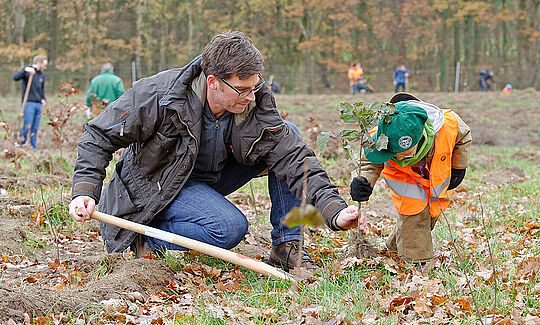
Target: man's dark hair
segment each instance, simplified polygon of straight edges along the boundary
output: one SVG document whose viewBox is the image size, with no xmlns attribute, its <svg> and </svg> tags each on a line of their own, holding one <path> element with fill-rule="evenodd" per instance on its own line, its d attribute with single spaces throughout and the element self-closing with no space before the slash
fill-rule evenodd
<svg viewBox="0 0 540 325">
<path fill-rule="evenodd" d="M 202 55 L 201 65 L 205 75 L 213 75 L 219 78 L 228 79 L 235 73 L 240 79 L 244 80 L 255 74 L 264 71 L 264 60 L 260 52 L 249 37 L 243 33 L 238 31 L 228 31 L 217 35 L 207 44 Z"/>
</svg>

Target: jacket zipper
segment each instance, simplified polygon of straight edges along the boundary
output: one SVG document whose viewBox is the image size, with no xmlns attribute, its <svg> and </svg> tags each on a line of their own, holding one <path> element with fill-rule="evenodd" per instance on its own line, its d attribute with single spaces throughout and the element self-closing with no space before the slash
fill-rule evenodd
<svg viewBox="0 0 540 325">
<path fill-rule="evenodd" d="M 121 124 L 120 132 L 119 135 L 122 136 L 124 135 L 124 129 L 126 122 L 127 121 L 123 121 Z"/>
<path fill-rule="evenodd" d="M 194 136 L 189 127 L 179 116 L 178 120 L 186 127 L 186 129 L 191 137 L 194 139 L 196 146 L 197 149 L 198 147 L 197 138 Z M 160 177 L 160 178 L 157 182 L 158 192 L 160 192 L 162 191 L 162 187 L 161 183 L 162 177 Z M 170 167 L 173 168 L 174 168 L 174 166 Z M 193 166 L 190 168 L 193 169 Z"/>
<path fill-rule="evenodd" d="M 211 158 L 210 166 L 214 166 L 214 163 L 216 159 L 216 153 L 217 141 L 214 141 L 214 143 Z M 215 124 L 214 139 L 218 138 L 217 137 L 218 131 L 220 127 L 219 120 L 220 119 L 215 119 Z"/>
<path fill-rule="evenodd" d="M 120 128 L 119 135 L 122 136 L 124 135 L 124 130 L 126 123 L 125 119 L 123 122 L 114 124 L 107 128 L 103 130 L 105 131 L 109 131 L 119 126 L 120 126 Z"/>
</svg>

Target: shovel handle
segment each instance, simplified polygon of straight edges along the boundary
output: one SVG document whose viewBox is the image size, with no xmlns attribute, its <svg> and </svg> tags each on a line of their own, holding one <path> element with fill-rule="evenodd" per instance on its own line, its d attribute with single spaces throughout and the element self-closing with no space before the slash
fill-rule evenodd
<svg viewBox="0 0 540 325">
<path fill-rule="evenodd" d="M 24 111 L 27 101 L 29 95 L 30 87 L 31 89 L 32 80 L 34 75 L 30 73 L 29 78 L 27 82 L 27 85 L 23 99 L 22 106 L 23 111 Z"/>
<path fill-rule="evenodd" d="M 246 268 L 264 275 L 277 277 L 278 278 L 291 281 L 295 283 L 299 281 L 296 277 L 280 269 L 274 267 L 261 261 L 215 246 L 192 239 L 155 228 L 137 223 L 114 216 L 99 212 L 94 210 L 91 215 L 93 219 L 125 229 L 147 236 L 162 240 L 171 243 L 215 257 Z"/>
</svg>

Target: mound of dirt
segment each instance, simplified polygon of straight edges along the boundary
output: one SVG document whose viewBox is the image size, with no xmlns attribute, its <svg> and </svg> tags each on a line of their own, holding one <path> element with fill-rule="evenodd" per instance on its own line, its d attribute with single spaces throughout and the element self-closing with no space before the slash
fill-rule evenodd
<svg viewBox="0 0 540 325">
<path fill-rule="evenodd" d="M 482 155 L 476 157 L 472 159 L 471 164 L 474 167 L 480 169 L 491 169 L 495 168 L 495 166 L 500 160 L 502 158 L 498 155 Z"/>
<path fill-rule="evenodd" d="M 494 146 L 504 146 L 513 145 L 524 142 L 522 138 L 522 134 L 516 133 L 511 133 L 507 130 L 505 130 L 501 127 L 496 127 L 492 124 L 482 123 L 475 123 L 474 121 L 469 123 L 470 128 L 474 138 L 474 144 L 484 144 Z"/>
<path fill-rule="evenodd" d="M 359 231 L 355 231 L 351 237 L 349 242 L 350 248 L 350 252 L 349 250 L 350 255 L 359 258 L 363 258 L 378 257 L 378 252 L 373 244 L 363 233 Z"/>
<path fill-rule="evenodd" d="M 517 150 L 514 154 L 514 156 L 516 159 L 527 160 L 534 162 L 540 161 L 540 153 L 533 151 L 529 151 Z"/>
<path fill-rule="evenodd" d="M 99 268 L 109 271 L 107 275 L 81 288 L 69 288 L 58 291 L 31 286 L 15 288 L 0 287 L 0 322 L 4 323 L 11 319 L 18 323 L 24 322 L 24 314 L 42 316 L 48 313 L 58 314 L 65 310 L 76 314 L 84 311 L 89 313 L 98 312 L 101 308 L 99 302 L 112 298 L 127 299 L 128 294 L 135 292 L 147 295 L 161 291 L 168 281 L 175 281 L 175 272 L 168 267 L 164 261 L 149 259 L 125 259 L 120 253 L 107 256 L 94 265 L 94 270 Z"/>
<path fill-rule="evenodd" d="M 500 185 L 509 183 L 522 182 L 524 181 L 526 176 L 524 172 L 521 168 L 514 166 L 507 166 L 505 167 L 497 168 L 486 174 L 481 177 L 485 183 L 488 184 Z"/>
</svg>

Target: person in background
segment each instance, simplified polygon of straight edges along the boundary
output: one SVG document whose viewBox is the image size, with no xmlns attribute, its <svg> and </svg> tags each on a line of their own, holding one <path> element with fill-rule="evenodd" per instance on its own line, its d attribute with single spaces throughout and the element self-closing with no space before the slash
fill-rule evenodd
<svg viewBox="0 0 540 325">
<path fill-rule="evenodd" d="M 114 68 L 112 64 L 108 62 L 102 65 L 101 70 L 101 74 L 95 77 L 91 80 L 87 95 L 86 105 L 90 108 L 92 108 L 92 101 L 99 103 L 104 100 L 106 103 L 105 107 L 117 99 L 125 92 L 123 83 L 120 77 L 114 74 Z"/>
<path fill-rule="evenodd" d="M 279 94 L 281 91 L 280 85 L 274 79 L 274 74 L 270 75 L 268 82 L 268 86 L 269 85 L 272 92 L 276 94 Z"/>
<path fill-rule="evenodd" d="M 379 122 L 378 127 L 370 131 L 375 141 L 384 134 L 388 139 L 387 149 L 364 150 L 361 175 L 353 178 L 350 186 L 352 199 L 359 202 L 369 200 L 374 185 L 381 174 L 389 187 L 394 205 L 398 213 L 397 223 L 386 241 L 386 246 L 389 251 L 397 253 L 403 260 L 416 263 L 417 267 L 433 258 L 432 231 L 440 214 L 448 207 L 453 191 L 462 181 L 469 163 L 469 153 L 472 140 L 470 129 L 454 111 L 443 110 L 432 104 L 421 101 L 413 95 L 406 93 L 398 93 L 391 98 L 390 102 L 395 104 L 395 112 Z"/>
<path fill-rule="evenodd" d="M 406 85 L 408 81 L 409 73 L 407 69 L 404 64 L 401 64 L 396 68 L 393 79 L 393 84 L 395 88 L 394 92 L 398 92 L 400 87 L 402 88 L 402 92 L 406 90 Z"/>
<path fill-rule="evenodd" d="M 37 149 L 37 135 L 39 127 L 42 109 L 42 106 L 46 105 L 45 92 L 45 75 L 43 71 L 47 69 L 48 63 L 47 57 L 42 55 L 36 55 L 31 64 L 20 71 L 13 74 L 13 78 L 15 81 L 22 80 L 22 101 L 24 102 L 25 94 L 28 86 L 30 87 L 26 103 L 24 108 L 23 119 L 23 127 L 20 134 L 22 140 L 21 145 L 23 145 L 27 142 L 28 133 L 30 133 L 30 144 L 33 149 Z M 30 85 L 28 85 L 30 79 L 30 76 L 32 76 Z"/>
<path fill-rule="evenodd" d="M 501 91 L 504 93 L 511 93 L 513 88 L 511 84 L 506 84 L 504 88 Z"/>
<path fill-rule="evenodd" d="M 341 230 L 355 227 L 358 220 L 358 206 L 348 206 L 311 149 L 302 140 L 296 127 L 280 117 L 272 94 L 261 74 L 264 69 L 264 58 L 248 36 L 238 31 L 229 31 L 215 36 L 206 46 L 202 54 L 183 67 L 164 71 L 136 82 L 133 87 L 87 124 L 78 145 L 78 156 L 73 177 L 72 198 L 69 208 L 70 216 L 77 221 L 87 221 L 98 202 L 100 211 L 223 248 L 230 249 L 239 244 L 248 231 L 248 218 L 225 197 L 268 169 L 269 194 L 272 205 L 270 214 L 272 246 L 267 263 L 287 269 L 296 267 L 300 256 L 302 266 L 311 269 L 318 267 L 300 244 L 300 227 L 290 229 L 282 223 L 287 213 L 299 203 L 305 193 L 306 202 L 318 208 L 330 229 Z M 121 252 L 130 247 L 138 257 L 150 251 L 159 252 L 165 249 L 182 250 L 186 248 L 110 225 L 101 222 L 101 234 L 108 252 Z M 120 148 L 124 148 L 109 182 L 102 191 L 106 170 L 114 152 Z M 304 175 L 308 186 L 303 193 Z"/>
<path fill-rule="evenodd" d="M 478 81 L 481 89 L 481 91 L 486 91 L 491 88 L 491 83 L 495 82 L 494 81 L 494 74 L 492 71 L 485 69 L 481 69 L 479 73 Z"/>
<path fill-rule="evenodd" d="M 348 70 L 347 74 L 349 81 L 351 89 L 352 94 L 354 95 L 359 92 L 359 88 L 358 90 L 357 84 L 360 80 L 360 78 L 364 76 L 364 73 L 360 63 L 354 63 Z"/>
</svg>

